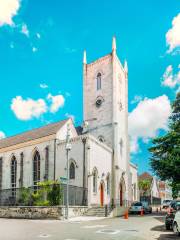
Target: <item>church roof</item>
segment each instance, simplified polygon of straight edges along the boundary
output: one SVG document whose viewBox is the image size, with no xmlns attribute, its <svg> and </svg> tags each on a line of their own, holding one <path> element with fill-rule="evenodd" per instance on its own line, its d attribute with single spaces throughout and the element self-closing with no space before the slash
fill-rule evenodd
<svg viewBox="0 0 180 240">
<path fill-rule="evenodd" d="M 147 172 L 145 172 L 140 175 L 139 176 L 139 180 L 151 180 L 154 178 Z"/>
<path fill-rule="evenodd" d="M 18 144 L 25 142 L 27 142 L 33 140 L 51 135 L 56 134 L 61 128 L 69 119 L 67 119 L 55 123 L 49 124 L 45 126 L 28 131 L 17 135 L 0 140 L 0 149 Z"/>
</svg>

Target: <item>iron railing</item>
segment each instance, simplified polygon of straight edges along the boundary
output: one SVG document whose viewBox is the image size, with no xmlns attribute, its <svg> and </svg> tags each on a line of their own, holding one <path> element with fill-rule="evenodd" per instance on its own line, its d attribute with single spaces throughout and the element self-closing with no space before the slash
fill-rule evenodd
<svg viewBox="0 0 180 240">
<path fill-rule="evenodd" d="M 14 188 L 12 189 L 6 189 L 0 190 L 0 206 L 20 206 L 29 205 L 29 206 L 33 205 L 33 201 L 30 196 L 29 202 L 25 204 L 22 200 L 22 188 Z M 88 192 L 86 188 L 79 187 L 77 186 L 69 185 L 69 205 L 74 206 L 87 206 L 87 194 Z M 64 184 L 59 185 L 59 186 L 61 190 L 61 200 L 59 204 L 60 205 L 66 205 L 66 196 L 67 186 L 68 185 Z M 42 187 L 36 187 L 38 186 L 34 187 L 29 187 L 28 189 L 30 193 L 30 195 L 35 192 Z"/>
</svg>

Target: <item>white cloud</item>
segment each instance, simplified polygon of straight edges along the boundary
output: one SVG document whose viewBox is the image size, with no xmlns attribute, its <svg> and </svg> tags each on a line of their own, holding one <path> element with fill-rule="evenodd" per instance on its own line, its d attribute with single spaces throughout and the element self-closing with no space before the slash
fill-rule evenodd
<svg viewBox="0 0 180 240">
<path fill-rule="evenodd" d="M 36 33 L 37 38 L 40 39 L 41 37 L 42 36 L 38 33 Z"/>
<path fill-rule="evenodd" d="M 39 118 L 42 114 L 47 112 L 47 107 L 46 102 L 42 99 L 34 100 L 30 98 L 24 100 L 21 96 L 17 96 L 16 98 L 12 99 L 12 101 L 11 108 L 14 113 L 18 119 L 23 120 L 29 120 L 35 118 Z"/>
<path fill-rule="evenodd" d="M 138 140 L 141 139 L 145 142 L 147 142 L 149 138 L 155 137 L 158 132 L 158 130 L 163 129 L 161 130 L 166 130 L 167 128 L 168 119 L 171 113 L 171 109 L 170 102 L 167 96 L 166 95 L 162 95 L 162 96 L 152 99 L 145 98 L 145 99 L 140 102 L 139 103 L 135 109 L 129 114 L 129 132 L 131 139 L 131 151 L 132 153 L 136 153 L 139 151 Z"/>
<path fill-rule="evenodd" d="M 44 89 L 48 88 L 48 85 L 44 83 L 41 83 L 40 86 L 40 88 Z"/>
<path fill-rule="evenodd" d="M 34 53 L 38 51 L 38 50 L 36 47 L 32 47 L 32 50 Z"/>
<path fill-rule="evenodd" d="M 1 131 L 0 132 L 0 139 L 6 138 L 5 137 L 5 133 Z"/>
<path fill-rule="evenodd" d="M 27 26 L 24 22 L 22 26 L 21 33 L 22 33 L 28 37 L 29 37 L 29 31 Z"/>
<path fill-rule="evenodd" d="M 135 95 L 133 101 L 132 99 L 131 104 L 134 104 L 140 102 L 143 98 L 143 97 L 139 95 Z"/>
<path fill-rule="evenodd" d="M 64 106 L 65 99 L 64 99 L 63 95 L 59 95 L 53 96 L 52 94 L 48 94 L 47 99 L 51 101 L 50 112 L 53 113 L 57 112 L 59 109 L 60 108 Z"/>
<path fill-rule="evenodd" d="M 167 87 L 173 88 L 179 85 L 180 83 L 180 71 L 179 71 L 175 74 L 173 73 L 173 69 L 172 65 L 169 65 L 166 69 L 164 75 L 163 73 L 163 78 L 162 85 L 163 85 Z M 177 67 L 180 69 L 180 66 Z"/>
<path fill-rule="evenodd" d="M 10 48 L 13 49 L 14 49 L 14 43 L 12 41 L 10 44 Z"/>
<path fill-rule="evenodd" d="M 172 28 L 170 29 L 169 30 L 166 34 L 166 40 L 167 44 L 169 47 L 168 53 L 171 53 L 175 48 L 180 47 L 180 13 L 175 17 L 174 18 L 172 22 Z"/>
<path fill-rule="evenodd" d="M 0 0 L 0 26 L 7 25 L 14 26 L 13 17 L 17 14 L 20 7 L 20 0 Z"/>
</svg>

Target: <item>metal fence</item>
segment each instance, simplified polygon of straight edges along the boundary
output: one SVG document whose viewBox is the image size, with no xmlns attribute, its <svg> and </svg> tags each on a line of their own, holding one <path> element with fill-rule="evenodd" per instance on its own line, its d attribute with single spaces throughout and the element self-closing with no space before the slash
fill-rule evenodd
<svg viewBox="0 0 180 240">
<path fill-rule="evenodd" d="M 161 198 L 148 196 L 140 196 L 140 201 L 144 201 L 147 202 L 152 205 L 161 205 Z"/>
<path fill-rule="evenodd" d="M 29 199 L 29 203 L 27 204 L 23 203 L 22 200 L 22 189 L 20 188 L 16 188 L 12 189 L 6 189 L 0 190 L 0 206 L 18 206 L 29 205 L 33 205 L 33 202 L 31 198 Z M 88 192 L 86 188 L 79 187 L 71 185 L 69 185 L 69 205 L 74 206 L 86 206 L 88 202 L 87 201 L 87 192 Z M 66 205 L 67 187 L 67 186 L 68 185 L 64 184 L 59 185 L 59 186 L 61 190 L 61 201 L 59 205 Z M 37 188 L 31 187 L 28 188 L 30 195 L 33 193 L 39 191 L 37 190 L 42 188 L 38 187 L 35 187 Z"/>
</svg>

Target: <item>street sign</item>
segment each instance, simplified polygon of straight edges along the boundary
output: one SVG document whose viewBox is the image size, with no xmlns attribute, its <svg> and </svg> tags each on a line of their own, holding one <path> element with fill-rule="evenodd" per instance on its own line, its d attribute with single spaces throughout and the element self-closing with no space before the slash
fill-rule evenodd
<svg viewBox="0 0 180 240">
<path fill-rule="evenodd" d="M 67 183 L 67 178 L 65 177 L 60 177 L 60 181 L 63 183 Z"/>
</svg>

